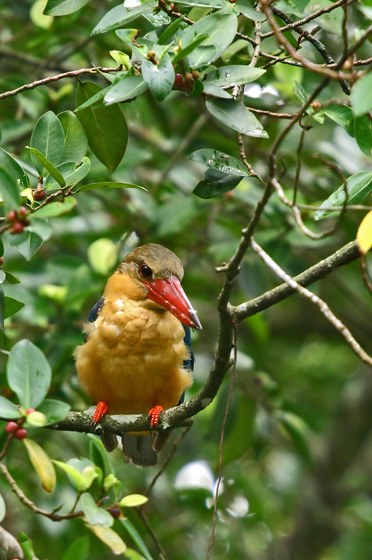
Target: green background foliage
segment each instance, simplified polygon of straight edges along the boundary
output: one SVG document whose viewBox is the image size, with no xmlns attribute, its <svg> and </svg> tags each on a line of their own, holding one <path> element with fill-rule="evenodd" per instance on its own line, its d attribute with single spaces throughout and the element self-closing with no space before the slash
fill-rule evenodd
<svg viewBox="0 0 372 560">
<path fill-rule="evenodd" d="M 304 225 L 318 234 L 334 224 L 343 205 L 349 205 L 332 235 L 314 240 L 295 222 L 292 209 L 275 193 L 266 204 L 255 231 L 255 240 L 293 277 L 354 239 L 360 222 L 367 205 L 372 188 L 371 144 L 370 3 L 274 2 L 273 18 L 279 27 L 321 11 L 306 23 L 300 46 L 298 28 L 284 30 L 284 48 L 272 32 L 263 9 L 248 0 L 183 0 L 174 4 L 149 2 L 113 6 L 98 0 L 4 1 L 1 7 L 0 90 L 4 93 L 40 79 L 46 82 L 0 99 L 0 192 L 2 196 L 0 294 L 1 362 L 0 433 L 2 449 L 6 441 L 5 420 L 25 417 L 23 409 L 34 407 L 43 415 L 26 417 L 29 444 L 14 439 L 3 461 L 22 490 L 39 508 L 59 515 L 70 511 L 77 497 L 86 517 L 55 522 L 22 505 L 1 476 L 0 514 L 3 527 L 21 541 L 24 557 L 57 560 L 114 558 L 113 547 L 122 555 L 122 540 L 128 547 L 127 558 L 152 560 L 160 555 L 147 523 L 170 559 L 205 559 L 211 537 L 214 494 L 220 457 L 219 445 L 231 378 L 228 373 L 214 401 L 195 417 L 195 421 L 143 506 L 147 522 L 137 509 L 155 472 L 124 464 L 119 450 L 108 457 L 97 437 L 76 432 L 52 431 L 43 426 L 91 405 L 78 385 L 72 352 L 82 341 L 82 324 L 120 260 L 139 243 L 161 243 L 178 253 L 186 268 L 183 285 L 202 321 L 203 331 L 192 334 L 196 358 L 194 383 L 186 398 L 197 395 L 208 376 L 215 355 L 219 324 L 217 301 L 225 276 L 214 269 L 233 257 L 274 169 L 286 197 L 300 205 Z M 369 559 L 372 542 L 371 460 L 372 396 L 371 372 L 309 300 L 296 295 L 242 321 L 238 332 L 236 376 L 223 442 L 222 476 L 212 558 L 283 559 L 297 558 L 330 560 Z M 364 285 L 358 261 L 334 270 L 331 276 L 309 287 L 332 308 L 366 350 L 371 350 L 370 321 L 371 296 Z M 234 306 L 263 294 L 281 282 L 251 249 L 242 262 L 230 300 Z M 27 208 L 22 232 L 12 234 L 9 212 Z M 348 85 L 324 75 L 325 66 L 336 73 L 340 59 L 342 72 L 354 76 Z M 255 30 L 262 32 L 260 53 L 254 52 Z M 76 73 L 54 82 L 47 78 L 68 72 Z M 114 506 L 124 513 L 119 520 L 109 513 Z M 287 125 L 303 112 L 301 120 L 286 132 Z M 99 72 L 78 74 L 81 69 L 97 67 Z M 285 49 L 299 47 L 288 60 Z M 347 51 L 360 41 L 356 53 Z M 315 24 L 320 28 L 308 38 Z"/>
</svg>

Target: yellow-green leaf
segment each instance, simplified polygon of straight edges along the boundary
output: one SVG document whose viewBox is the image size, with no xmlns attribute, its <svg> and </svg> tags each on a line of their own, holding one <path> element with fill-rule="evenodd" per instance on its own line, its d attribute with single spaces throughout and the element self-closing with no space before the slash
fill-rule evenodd
<svg viewBox="0 0 372 560">
<path fill-rule="evenodd" d="M 56 484 L 56 476 L 54 467 L 50 459 L 43 449 L 34 441 L 29 439 L 24 439 L 23 442 L 26 448 L 30 460 L 40 479 L 43 489 L 47 492 L 51 492 Z"/>
<path fill-rule="evenodd" d="M 86 467 L 81 474 L 75 467 L 61 461 L 53 460 L 53 463 L 63 470 L 68 476 L 70 480 L 73 485 L 79 492 L 87 490 L 92 484 L 94 479 L 98 476 L 93 467 Z"/>
<path fill-rule="evenodd" d="M 112 528 L 95 525 L 91 525 L 87 524 L 87 525 L 99 539 L 107 545 L 111 549 L 114 554 L 123 554 L 126 550 L 126 546 L 124 542 L 120 537 Z"/>
<path fill-rule="evenodd" d="M 146 496 L 139 494 L 131 494 L 126 496 L 120 501 L 120 506 L 123 507 L 138 507 L 144 504 L 149 500 Z"/>
<path fill-rule="evenodd" d="M 360 249 L 362 253 L 366 254 L 370 250 L 372 246 L 372 211 L 370 211 L 363 219 L 358 229 L 357 234 L 357 241 Z"/>
<path fill-rule="evenodd" d="M 93 242 L 88 249 L 88 259 L 93 269 L 97 272 L 106 276 L 111 272 L 117 261 L 118 255 L 118 247 L 113 241 L 107 238 L 100 238 Z"/>
</svg>

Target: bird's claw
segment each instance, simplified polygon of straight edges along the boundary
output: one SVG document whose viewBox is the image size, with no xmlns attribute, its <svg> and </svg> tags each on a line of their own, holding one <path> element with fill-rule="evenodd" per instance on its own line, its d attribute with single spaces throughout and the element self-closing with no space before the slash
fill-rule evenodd
<svg viewBox="0 0 372 560">
<path fill-rule="evenodd" d="M 101 401 L 97 404 L 95 412 L 92 418 L 92 423 L 94 427 L 98 424 L 104 415 L 108 414 L 109 410 L 109 408 L 106 402 L 105 401 Z"/>
<path fill-rule="evenodd" d="M 157 427 L 158 425 L 161 412 L 163 412 L 164 408 L 160 405 L 156 405 L 156 406 L 150 409 L 148 414 L 150 426 L 150 432 L 152 430 L 151 429 Z"/>
</svg>

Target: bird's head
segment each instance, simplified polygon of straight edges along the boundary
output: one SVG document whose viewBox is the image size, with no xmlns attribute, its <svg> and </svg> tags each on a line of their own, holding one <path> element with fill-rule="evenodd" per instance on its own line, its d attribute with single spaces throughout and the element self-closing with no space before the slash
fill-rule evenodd
<svg viewBox="0 0 372 560">
<path fill-rule="evenodd" d="M 147 293 L 147 298 L 169 311 L 185 325 L 197 329 L 201 329 L 202 327 L 195 310 L 194 310 L 181 285 L 181 281 L 183 277 L 183 268 L 180 260 L 173 252 L 162 246 L 157 244 L 146 244 L 136 249 L 126 256 L 118 268 L 118 273 L 129 274 L 133 280 L 139 282 Z"/>
</svg>

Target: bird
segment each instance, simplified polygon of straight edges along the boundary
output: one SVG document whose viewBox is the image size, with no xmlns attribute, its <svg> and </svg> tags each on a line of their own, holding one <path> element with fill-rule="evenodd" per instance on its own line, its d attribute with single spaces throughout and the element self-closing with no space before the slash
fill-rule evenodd
<svg viewBox="0 0 372 560">
<path fill-rule="evenodd" d="M 76 368 L 80 384 L 96 406 L 92 421 L 95 426 L 105 414 L 149 414 L 150 429 L 157 426 L 161 412 L 182 403 L 187 389 L 191 386 L 194 357 L 191 346 L 190 328 L 198 329 L 202 327 L 197 315 L 181 285 L 184 272 L 180 259 L 170 250 L 159 244 L 149 243 L 139 247 L 128 254 L 108 280 L 102 296 L 93 307 L 84 328 L 85 342 L 75 349 Z M 156 465 L 158 455 L 170 435 L 166 432 L 157 432 L 155 436 L 150 432 L 125 433 L 122 437 L 124 460 L 142 467 Z M 106 432 L 101 437 L 107 449 L 111 452 L 117 445 L 117 435 Z"/>
</svg>

